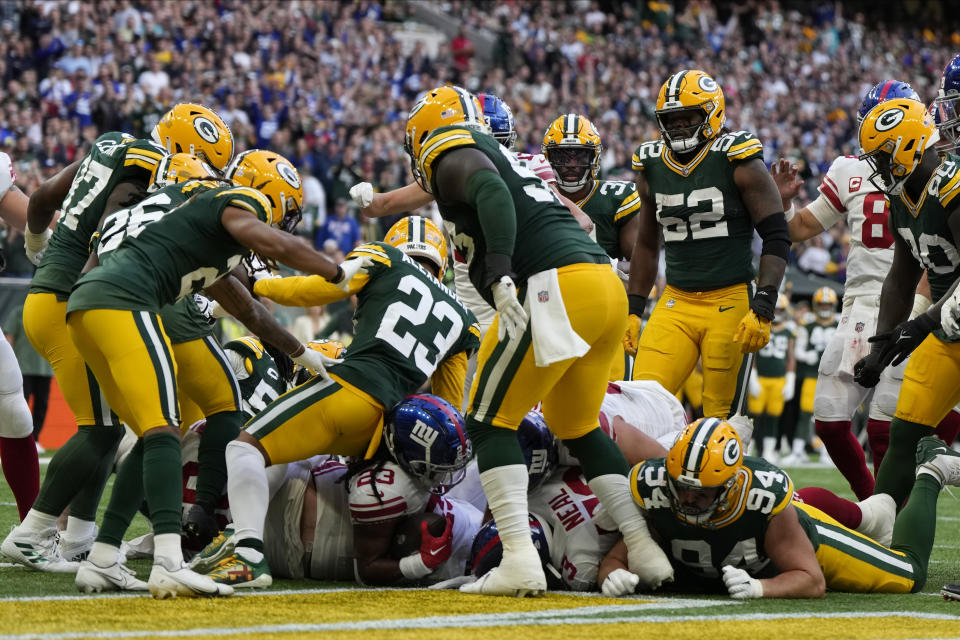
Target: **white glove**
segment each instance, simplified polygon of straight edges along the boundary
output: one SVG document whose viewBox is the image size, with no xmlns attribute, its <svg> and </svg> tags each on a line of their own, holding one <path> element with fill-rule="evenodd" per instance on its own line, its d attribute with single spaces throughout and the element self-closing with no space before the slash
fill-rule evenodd
<svg viewBox="0 0 960 640">
<path fill-rule="evenodd" d="M 508 276 L 504 275 L 496 282 L 491 287 L 495 307 L 499 315 L 498 332 L 498 339 L 503 340 L 505 333 L 512 339 L 519 338 L 523 333 L 528 320 L 527 314 L 518 300 L 514 281 Z"/>
<path fill-rule="evenodd" d="M 759 382 L 757 377 L 756 370 L 751 370 L 748 383 L 748 392 L 750 397 L 756 398 L 761 396 L 763 389 Z"/>
<path fill-rule="evenodd" d="M 740 438 L 744 448 L 748 450 L 754 429 L 754 423 L 751 417 L 738 413 L 727 418 L 727 422 L 734 428 Z"/>
<path fill-rule="evenodd" d="M 634 593 L 640 578 L 635 574 L 623 569 L 616 569 L 609 574 L 602 584 L 601 589 L 604 596 L 611 597 L 617 597 L 627 595 Z"/>
<path fill-rule="evenodd" d="M 954 339 L 960 337 L 960 288 L 959 286 L 943 304 L 941 310 L 941 328 L 948 337 Z"/>
<path fill-rule="evenodd" d="M 360 271 L 368 268 L 374 264 L 373 260 L 367 256 L 362 258 L 351 258 L 343 262 L 339 265 L 343 272 L 343 278 L 339 282 L 335 283 L 338 288 L 345 291 L 349 291 L 349 286 L 351 281 Z"/>
<path fill-rule="evenodd" d="M 361 182 L 350 188 L 349 193 L 351 198 L 361 209 L 366 208 L 373 202 L 374 194 L 372 184 L 368 182 Z"/>
<path fill-rule="evenodd" d="M 731 597 L 735 599 L 757 599 L 763 597 L 763 588 L 760 581 L 751 577 L 745 570 L 735 568 L 731 565 L 726 565 L 722 568 L 723 574 L 723 581 Z"/>
<path fill-rule="evenodd" d="M 318 351 L 304 345 L 304 352 L 295 357 L 291 356 L 293 362 L 310 370 L 314 375 L 318 375 L 326 379 L 330 378 L 326 371 L 326 367 L 336 364 L 341 363 L 343 359 L 331 358 Z"/>
<path fill-rule="evenodd" d="M 795 394 L 796 376 L 795 372 L 787 372 L 785 376 L 785 384 L 782 393 L 782 395 L 784 402 L 789 402 L 793 399 Z"/>
<path fill-rule="evenodd" d="M 29 260 L 35 265 L 39 266 L 44 253 L 48 245 L 52 232 L 49 228 L 38 234 L 32 233 L 27 226 L 24 231 L 24 236 L 25 252 Z"/>
</svg>

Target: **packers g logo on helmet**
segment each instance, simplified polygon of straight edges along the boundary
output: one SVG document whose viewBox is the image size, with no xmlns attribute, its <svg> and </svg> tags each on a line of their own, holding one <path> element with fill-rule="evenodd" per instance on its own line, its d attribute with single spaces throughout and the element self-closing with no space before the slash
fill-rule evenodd
<svg viewBox="0 0 960 640">
<path fill-rule="evenodd" d="M 721 89 L 714 79 L 701 70 L 685 70 L 670 76 L 662 86 L 658 95 L 656 113 L 659 128 L 665 142 L 673 152 L 680 153 L 692 151 L 719 135 L 725 123 L 725 100 Z M 690 123 L 685 122 L 692 116 L 694 121 Z"/>
<path fill-rule="evenodd" d="M 441 86 L 425 94 L 411 109 L 406 126 L 404 149 L 410 157 L 412 170 L 415 179 L 426 192 L 432 193 L 429 183 L 424 176 L 423 162 L 426 158 L 424 144 L 435 129 L 452 125 L 460 125 L 486 133 L 489 132 L 483 113 L 483 107 L 476 97 L 461 87 L 453 86 Z"/>
<path fill-rule="evenodd" d="M 199 104 L 182 103 L 174 106 L 163 116 L 151 132 L 151 138 L 172 153 L 189 153 L 197 156 L 217 169 L 222 170 L 231 162 L 234 150 L 233 138 L 229 128 L 215 112 Z"/>
<path fill-rule="evenodd" d="M 691 524 L 710 527 L 719 527 L 730 523 L 738 517 L 745 498 L 743 490 L 747 474 L 743 467 L 743 447 L 737 432 L 727 421 L 716 418 L 702 418 L 686 427 L 668 452 L 666 459 L 666 466 L 668 477 L 669 498 L 677 517 Z M 686 500 L 690 496 L 705 495 L 701 500 Z"/>
<path fill-rule="evenodd" d="M 152 192 L 171 185 L 192 180 L 219 180 L 220 176 L 215 170 L 196 156 L 184 153 L 178 153 L 165 156 L 158 165 L 154 179 L 147 191 Z"/>
<path fill-rule="evenodd" d="M 922 103 L 912 99 L 898 98 L 877 104 L 864 117 L 860 125 L 858 136 L 861 149 L 860 159 L 869 163 L 874 172 L 868 178 L 876 188 L 888 195 L 895 196 L 901 193 L 906 181 L 920 163 L 926 149 L 940 140 L 933 117 Z"/>
<path fill-rule="evenodd" d="M 447 247 L 444 235 L 436 224 L 430 219 L 415 215 L 403 218 L 394 224 L 388 231 L 384 239 L 386 243 L 399 249 L 409 256 L 425 258 L 434 264 L 438 270 L 438 277 L 442 277 L 446 269 L 447 259 Z"/>
<path fill-rule="evenodd" d="M 290 163 L 283 156 L 271 151 L 254 149 L 246 151 L 237 156 L 226 171 L 227 177 L 240 185 L 255 188 L 266 196 L 271 206 L 271 217 L 268 223 L 290 233 L 300 220 L 303 195 L 299 175 Z"/>
<path fill-rule="evenodd" d="M 557 118 L 550 124 L 545 133 L 541 148 L 556 175 L 558 187 L 570 193 L 576 192 L 588 185 L 597 175 L 602 147 L 600 135 L 591 121 L 584 116 L 569 112 Z"/>
</svg>

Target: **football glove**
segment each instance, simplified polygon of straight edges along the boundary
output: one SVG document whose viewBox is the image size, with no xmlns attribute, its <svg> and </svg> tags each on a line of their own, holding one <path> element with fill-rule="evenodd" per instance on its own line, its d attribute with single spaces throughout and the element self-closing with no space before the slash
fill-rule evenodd
<svg viewBox="0 0 960 640">
<path fill-rule="evenodd" d="M 519 338 L 523 333 L 528 320 L 527 314 L 517 297 L 516 288 L 512 279 L 508 275 L 504 275 L 490 287 L 496 309 L 499 317 L 498 328 L 498 339 L 503 340 L 505 333 L 512 339 Z"/>
<path fill-rule="evenodd" d="M 901 323 L 890 332 L 873 336 L 867 341 L 872 343 L 883 342 L 880 352 L 880 363 L 884 366 L 890 365 L 897 366 L 907 358 L 926 338 L 933 330 L 937 328 L 936 321 L 927 314 L 921 314 L 915 318 Z"/>
<path fill-rule="evenodd" d="M 671 582 L 674 578 L 674 571 L 669 559 L 661 548 L 651 537 L 647 523 L 644 518 L 638 526 L 628 534 L 624 532 L 624 541 L 627 545 L 629 570 L 638 576 L 638 585 L 642 590 L 649 591 L 656 590 L 665 582 Z"/>
<path fill-rule="evenodd" d="M 769 341 L 770 336 L 771 320 L 758 316 L 756 312 L 752 309 L 742 318 L 734 335 L 733 341 L 741 344 L 741 353 L 753 353 L 764 347 Z"/>
<path fill-rule="evenodd" d="M 325 379 L 330 379 L 326 371 L 326 367 L 340 363 L 344 360 L 336 358 L 331 358 L 316 350 L 304 346 L 302 353 L 296 356 L 291 355 L 291 360 L 295 363 L 308 369 L 315 375 L 319 375 Z"/>
<path fill-rule="evenodd" d="M 760 581 L 751 577 L 746 571 L 726 564 L 722 569 L 723 573 L 723 580 L 730 596 L 735 599 L 755 599 L 763 597 L 763 587 Z"/>
<path fill-rule="evenodd" d="M 947 337 L 953 339 L 960 338 L 960 287 L 958 287 L 948 299 L 944 301 L 941 310 L 941 327 Z"/>
<path fill-rule="evenodd" d="M 880 343 L 875 343 L 869 354 L 854 364 L 854 380 L 860 385 L 866 388 L 872 388 L 876 386 L 885 367 L 880 358 L 880 353 L 881 347 Z"/>
<path fill-rule="evenodd" d="M 362 209 L 367 208 L 372 203 L 374 195 L 372 184 L 368 182 L 361 182 L 350 188 L 349 195 L 354 202 Z"/>
<path fill-rule="evenodd" d="M 600 588 L 604 596 L 611 597 L 617 597 L 632 594 L 635 590 L 639 581 L 639 576 L 624 569 L 617 568 L 608 575 Z"/>
<path fill-rule="evenodd" d="M 789 402 L 794 398 L 795 394 L 796 376 L 795 372 L 787 372 L 785 378 L 785 382 L 782 395 L 784 402 Z"/>
<path fill-rule="evenodd" d="M 39 266 L 44 253 L 48 245 L 52 232 L 49 228 L 38 234 L 32 233 L 28 226 L 24 231 L 24 242 L 25 252 L 29 260 L 35 265 Z"/>
<path fill-rule="evenodd" d="M 640 316 L 631 314 L 628 317 L 626 333 L 623 339 L 623 344 L 624 350 L 632 356 L 636 355 L 639 343 L 639 339 L 642 329 L 642 321 Z"/>
<path fill-rule="evenodd" d="M 367 269 L 374 264 L 373 259 L 366 257 L 361 258 L 350 258 L 338 265 L 341 277 L 333 283 L 339 288 L 344 291 L 349 291 L 350 283 L 355 276 L 363 270 Z"/>
<path fill-rule="evenodd" d="M 763 389 L 757 378 L 756 370 L 751 370 L 748 382 L 748 392 L 750 397 L 757 398 L 761 396 Z"/>
<path fill-rule="evenodd" d="M 444 531 L 436 538 L 430 533 L 426 522 L 421 522 L 420 528 L 421 538 L 420 551 L 400 560 L 400 569 L 404 576 L 410 579 L 417 579 L 422 578 L 434 571 L 450 557 L 452 549 L 452 519 L 447 517 Z"/>
</svg>

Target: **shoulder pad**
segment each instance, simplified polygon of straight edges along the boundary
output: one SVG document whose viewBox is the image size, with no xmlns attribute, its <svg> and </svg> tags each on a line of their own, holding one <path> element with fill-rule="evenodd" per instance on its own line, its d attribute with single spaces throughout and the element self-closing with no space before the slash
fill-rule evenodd
<svg viewBox="0 0 960 640">
<path fill-rule="evenodd" d="M 769 517 L 776 515 L 785 509 L 793 498 L 794 486 L 788 474 L 781 469 L 759 458 L 747 457 L 744 461 L 744 466 L 750 473 L 749 493 L 747 497 L 746 506 L 747 511 L 757 511 Z"/>
<path fill-rule="evenodd" d="M 670 505 L 666 497 L 667 485 L 666 469 L 663 458 L 641 461 L 631 469 L 628 479 L 633 498 L 640 507 L 646 510 L 666 507 Z"/>
<path fill-rule="evenodd" d="M 394 248 L 381 242 L 375 242 L 373 243 L 366 243 L 354 248 L 346 257 L 347 259 L 354 258 L 370 258 L 376 263 L 389 267 L 393 264 L 389 254 L 390 250 Z"/>
<path fill-rule="evenodd" d="M 727 159 L 731 162 L 736 162 L 748 160 L 758 157 L 762 158 L 762 145 L 759 139 L 752 133 L 748 131 L 736 131 L 723 134 L 712 143 L 710 151 L 726 153 Z"/>
<path fill-rule="evenodd" d="M 349 506 L 352 521 L 356 524 L 370 524 L 392 520 L 423 510 L 429 498 L 429 493 L 418 488 L 400 467 L 392 463 L 387 463 L 378 471 L 374 482 L 374 466 L 352 477 L 349 484 Z"/>
<path fill-rule="evenodd" d="M 271 216 L 271 212 L 272 208 L 269 199 L 259 190 L 243 186 L 234 186 L 224 188 L 216 191 L 214 197 L 219 198 L 228 198 L 228 206 L 234 206 L 245 209 L 250 211 L 263 221 L 269 220 Z"/>
<path fill-rule="evenodd" d="M 450 127 L 436 130 L 431 134 L 421 147 L 418 163 L 419 169 L 427 182 L 431 182 L 434 163 L 446 152 L 455 148 L 477 146 L 471 129 L 460 127 Z"/>
<path fill-rule="evenodd" d="M 644 163 L 649 160 L 661 156 L 663 151 L 663 144 L 662 140 L 655 140 L 642 143 L 638 146 L 633 155 L 631 164 L 634 171 L 639 171 L 644 169 Z"/>
<path fill-rule="evenodd" d="M 934 181 L 931 181 L 936 184 L 937 192 L 936 194 L 942 206 L 946 208 L 954 199 L 960 191 L 960 173 L 957 172 L 960 167 L 955 161 L 948 159 L 944 159 L 936 169 Z"/>
</svg>

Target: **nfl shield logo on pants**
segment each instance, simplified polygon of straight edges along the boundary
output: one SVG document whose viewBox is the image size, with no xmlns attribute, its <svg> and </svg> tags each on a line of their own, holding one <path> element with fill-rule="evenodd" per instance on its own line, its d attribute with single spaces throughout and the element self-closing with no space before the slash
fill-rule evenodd
<svg viewBox="0 0 960 640">
<path fill-rule="evenodd" d="M 547 290 L 542 290 L 538 292 L 538 303 L 545 303 L 549 301 L 549 294 Z"/>
<path fill-rule="evenodd" d="M 865 322 L 857 322 L 855 326 L 855 332 L 859 332 L 858 333 L 862 332 L 865 326 Z"/>
</svg>

